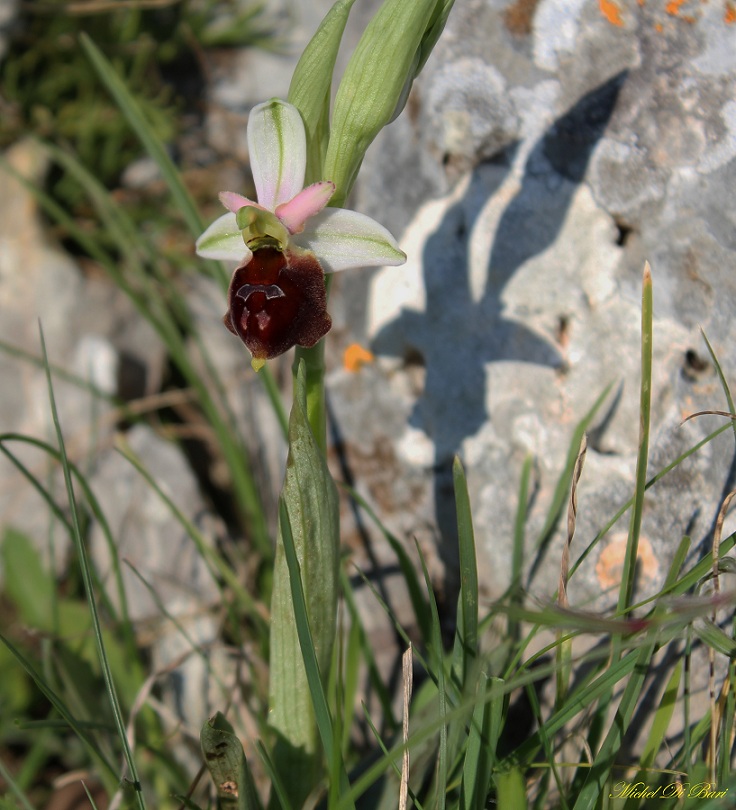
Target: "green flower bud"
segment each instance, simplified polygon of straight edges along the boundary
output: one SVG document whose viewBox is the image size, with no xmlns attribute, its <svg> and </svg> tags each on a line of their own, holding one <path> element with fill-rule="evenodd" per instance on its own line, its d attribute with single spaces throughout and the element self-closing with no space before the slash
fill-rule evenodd
<svg viewBox="0 0 736 810">
<path fill-rule="evenodd" d="M 442 30 L 454 0 L 386 0 L 367 26 L 349 63 L 336 96 L 329 144 L 323 173 L 338 187 L 331 204 L 340 205 L 345 200 L 356 177 L 366 151 L 380 130 L 398 115 L 406 101 L 411 83 L 425 62 Z"/>
</svg>

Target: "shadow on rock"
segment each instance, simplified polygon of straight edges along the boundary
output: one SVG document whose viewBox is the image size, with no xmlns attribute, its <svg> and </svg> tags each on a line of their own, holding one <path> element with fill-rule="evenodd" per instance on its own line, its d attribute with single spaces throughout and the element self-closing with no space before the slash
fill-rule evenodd
<svg viewBox="0 0 736 810">
<path fill-rule="evenodd" d="M 582 181 L 591 155 L 612 114 L 625 75 L 621 73 L 582 98 L 574 107 L 554 122 L 528 154 L 519 191 L 504 210 L 494 236 L 481 295 L 473 294 L 472 277 L 479 272 L 471 266 L 470 239 L 482 208 L 501 187 L 511 170 L 518 143 L 473 171 L 465 196 L 447 210 L 438 229 L 428 238 L 421 256 L 427 305 L 423 312 L 405 309 L 376 335 L 372 345 L 377 354 L 403 357 L 406 363 L 422 365 L 426 373 L 423 390 L 409 421 L 433 440 L 435 450 L 433 470 L 436 519 L 441 539 L 439 552 L 446 566 L 447 605 L 454 605 L 457 582 L 456 522 L 451 469 L 453 458 L 467 438 L 474 436 L 491 415 L 487 410 L 487 366 L 499 362 L 521 362 L 556 368 L 564 363 L 556 344 L 504 315 L 501 296 L 505 286 L 523 264 L 549 247 L 558 236 L 577 187 Z"/>
</svg>

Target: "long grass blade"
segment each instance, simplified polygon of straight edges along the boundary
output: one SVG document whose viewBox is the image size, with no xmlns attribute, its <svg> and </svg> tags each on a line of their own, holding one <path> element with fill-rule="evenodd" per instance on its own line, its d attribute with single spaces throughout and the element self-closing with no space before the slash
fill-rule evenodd
<svg viewBox="0 0 736 810">
<path fill-rule="evenodd" d="M 637 460 L 635 492 L 618 602 L 618 611 L 622 614 L 630 604 L 633 596 L 635 582 L 636 566 L 646 484 L 648 457 L 651 402 L 653 330 L 653 304 L 651 268 L 647 262 L 644 269 L 642 285 L 641 359 L 640 418 L 639 447 Z"/>
<path fill-rule="evenodd" d="M 486 805 L 486 799 L 490 782 L 492 763 L 495 752 L 490 741 L 491 733 L 491 704 L 483 702 L 477 704 L 474 710 L 470 726 L 463 766 L 460 802 L 460 810 L 483 810 Z M 482 673 L 478 680 L 478 693 L 482 695 L 488 690 L 489 677 Z"/>
<path fill-rule="evenodd" d="M 584 432 L 580 445 L 573 472 L 568 509 L 567 536 L 562 555 L 557 600 L 561 609 L 566 609 L 569 604 L 567 589 L 569 574 L 569 568 L 570 550 L 574 536 L 577 518 L 577 489 L 581 475 L 587 450 L 587 437 Z M 558 631 L 557 661 L 559 668 L 556 681 L 556 699 L 558 706 L 562 703 L 566 694 L 572 671 L 572 639 L 563 637 L 562 631 Z"/>
<path fill-rule="evenodd" d="M 157 165 L 192 234 L 197 238 L 204 229 L 204 226 L 194 203 L 164 145 L 153 132 L 139 104 L 130 92 L 123 81 L 99 49 L 86 34 L 82 33 L 80 37 L 80 43 L 99 77 L 118 105 L 120 109 L 146 150 Z"/>
<path fill-rule="evenodd" d="M 715 368 L 728 405 L 730 414 L 736 417 L 736 406 L 729 385 L 722 368 L 715 351 L 708 338 L 701 326 L 701 333 L 705 342 Z M 734 434 L 736 439 L 736 420 L 731 422 Z"/>
<path fill-rule="evenodd" d="M 182 511 L 135 455 L 129 447 L 119 442 L 118 449 L 121 454 L 136 470 L 159 497 L 191 539 L 205 563 L 216 585 L 221 589 L 218 578 L 222 577 L 238 600 L 248 612 L 249 617 L 260 631 L 265 632 L 266 624 L 253 598 L 243 586 L 235 572 L 208 542 L 204 535 Z"/>
<path fill-rule="evenodd" d="M 593 762 L 574 806 L 574 810 L 584 810 L 595 805 L 599 798 L 606 782 L 610 777 L 612 768 L 625 734 L 629 727 L 634 711 L 642 693 L 651 660 L 658 646 L 657 639 L 645 643 L 638 652 L 636 665 L 627 683 L 608 733 Z M 677 580 L 681 563 L 688 543 L 684 539 L 680 544 L 675 559 L 669 569 L 665 586 L 674 584 Z M 659 605 L 653 610 L 654 615 L 662 612 L 663 608 Z"/>
<path fill-rule="evenodd" d="M 83 492 L 86 502 L 99 525 L 107 544 L 111 557 L 120 608 L 122 624 L 131 657 L 133 657 L 136 648 L 131 625 L 128 617 L 127 598 L 122 578 L 117 547 L 105 515 L 85 477 L 73 463 L 68 462 L 71 473 Z M 5 445 L 9 442 L 17 442 L 38 448 L 60 463 L 62 454 L 55 448 L 41 440 L 14 433 L 0 434 L 0 450 L 16 467 L 36 490 L 63 525 L 73 540 L 73 528 L 71 523 L 46 487 L 42 485 L 36 476 Z M 106 609 L 112 617 L 117 615 L 115 607 L 103 588 L 100 593 Z"/>
<path fill-rule="evenodd" d="M 381 706 L 384 721 L 393 729 L 399 728 L 395 717 L 392 704 L 392 696 L 384 683 L 376 662 L 375 653 L 370 643 L 364 628 L 362 622 L 351 583 L 345 572 L 341 570 L 341 579 L 342 593 L 350 616 L 351 628 L 357 628 L 362 659 L 368 671 L 369 683 L 375 691 Z M 384 602 L 380 604 L 390 617 L 390 612 Z"/>
<path fill-rule="evenodd" d="M 458 534 L 460 577 L 460 608 L 462 615 L 457 623 L 459 636 L 460 668 L 460 688 L 462 692 L 468 683 L 478 656 L 478 578 L 475 543 L 470 502 L 466 476 L 460 460 L 457 456 L 453 464 L 453 480 L 454 484 Z"/>
<path fill-rule="evenodd" d="M 146 805 L 135 761 L 127 739 L 126 728 L 107 656 L 93 588 L 91 569 L 81 532 L 70 466 L 67 458 L 61 426 L 56 406 L 50 370 L 46 362 L 46 375 L 52 419 L 59 447 L 60 457 L 70 509 L 73 534 L 94 631 L 100 665 L 115 723 L 139 808 L 145 810 Z M 40 335 L 43 357 L 48 357 L 42 329 Z"/>
<path fill-rule="evenodd" d="M 0 776 L 22 806 L 22 810 L 34 810 L 34 809 L 25 793 L 15 781 L 10 772 L 6 767 L 1 758 L 0 759 Z M 8 807 L 11 807 L 10 803 L 8 803 Z"/>
<path fill-rule="evenodd" d="M 396 555 L 403 579 L 406 585 L 416 621 L 420 631 L 423 643 L 428 647 L 431 643 L 429 608 L 414 564 L 401 543 L 383 524 L 370 506 L 356 490 L 348 489 L 350 495 L 366 513 L 381 532 Z"/>
<path fill-rule="evenodd" d="M 7 648 L 34 682 L 41 692 L 61 716 L 69 727 L 86 746 L 93 757 L 115 781 L 119 780 L 120 774 L 116 768 L 103 753 L 94 739 L 88 732 L 86 723 L 77 721 L 66 704 L 49 684 L 44 676 L 36 670 L 29 660 L 6 638 L 0 633 L 0 640 Z"/>
<path fill-rule="evenodd" d="M 665 736 L 674 712 L 682 674 L 683 662 L 681 658 L 676 664 L 665 688 L 660 704 L 655 711 L 650 732 L 641 754 L 640 761 L 640 769 L 632 783 L 646 780 L 647 770 L 653 767 L 656 756 L 663 744 Z M 640 805 L 640 800 L 632 797 L 627 800 L 624 810 L 636 810 Z"/>
<path fill-rule="evenodd" d="M 288 797 L 288 793 L 268 751 L 259 739 L 256 743 L 256 749 L 260 757 L 264 769 L 269 779 L 273 793 L 278 803 L 279 810 L 292 810 L 292 806 Z"/>
<path fill-rule="evenodd" d="M 510 603 L 520 605 L 523 599 L 522 576 L 524 557 L 525 530 L 527 517 L 529 497 L 529 489 L 534 460 L 532 455 L 528 454 L 524 460 L 520 479 L 517 510 L 515 520 L 511 568 L 511 578 L 509 590 Z M 520 628 L 519 624 L 509 617 L 507 628 L 507 635 L 514 642 L 519 640 Z"/>
<path fill-rule="evenodd" d="M 439 615 L 430 577 L 424 558 L 417 543 L 417 549 L 419 553 L 431 610 L 431 624 L 432 656 L 437 678 L 438 700 L 438 711 L 440 727 L 437 773 L 436 792 L 437 806 L 438 810 L 445 810 L 447 797 L 448 763 L 447 693 Z"/>
</svg>

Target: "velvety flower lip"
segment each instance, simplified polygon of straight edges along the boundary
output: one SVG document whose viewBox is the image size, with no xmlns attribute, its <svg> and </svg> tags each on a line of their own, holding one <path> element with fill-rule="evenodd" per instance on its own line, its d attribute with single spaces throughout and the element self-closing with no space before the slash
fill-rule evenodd
<svg viewBox="0 0 736 810">
<path fill-rule="evenodd" d="M 326 310 L 326 293 L 323 270 L 315 256 L 307 251 L 281 251 L 272 247 L 264 247 L 254 251 L 252 261 L 235 269 L 228 293 L 228 310 L 223 320 L 226 327 L 240 338 L 252 354 L 252 366 L 257 370 L 269 359 L 276 357 L 296 345 L 311 347 L 331 329 L 331 319 Z"/>
<path fill-rule="evenodd" d="M 225 191 L 220 194 L 220 200 L 228 211 L 209 226 L 196 242 L 196 253 L 205 258 L 236 261 L 241 268 L 252 259 L 254 241 L 259 235 L 275 238 L 282 249 L 293 248 L 311 251 L 317 258 L 325 272 L 334 272 L 352 267 L 396 265 L 404 263 L 406 257 L 389 231 L 369 217 L 354 211 L 325 207 L 335 190 L 334 183 L 324 180 L 304 187 L 307 148 L 304 126 L 299 112 L 294 106 L 277 98 L 253 107 L 247 125 L 247 138 L 257 198 L 253 201 L 235 192 Z M 264 216 L 257 220 L 255 230 L 239 227 L 238 212 L 247 206 L 264 212 Z"/>
</svg>

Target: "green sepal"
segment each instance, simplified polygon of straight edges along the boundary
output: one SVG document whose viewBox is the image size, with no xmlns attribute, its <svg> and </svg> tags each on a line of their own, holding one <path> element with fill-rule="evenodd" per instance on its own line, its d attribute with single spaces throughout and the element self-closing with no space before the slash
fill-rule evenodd
<svg viewBox="0 0 736 810">
<path fill-rule="evenodd" d="M 330 138 L 324 166 L 324 175 L 336 184 L 337 190 L 332 205 L 341 205 L 349 193 L 368 147 L 381 129 L 397 116 L 408 95 L 408 89 L 433 47 L 452 6 L 452 0 L 415 0 L 386 0 L 367 26 L 349 63 L 339 87 L 335 101 Z"/>
<path fill-rule="evenodd" d="M 232 810 L 262 810 L 262 806 L 257 794 L 254 781 L 246 760 L 243 748 L 231 725 L 222 713 L 218 712 L 214 717 L 204 723 L 200 735 L 200 741 L 205 763 L 216 786 L 220 807 Z"/>
<path fill-rule="evenodd" d="M 307 139 L 307 165 L 305 185 L 324 179 L 331 179 L 321 174 L 329 138 L 329 112 L 333 72 L 340 44 L 349 13 L 356 0 L 337 0 L 324 19 L 303 52 L 295 69 L 290 86 L 287 100 L 299 109 L 304 122 Z"/>
<path fill-rule="evenodd" d="M 307 416 L 306 367 L 302 360 L 295 375 L 295 394 L 289 424 L 289 451 L 281 499 L 286 510 L 300 569 L 308 620 L 320 673 L 325 680 L 329 672 L 336 630 L 336 612 L 338 585 L 339 512 L 337 491 L 322 453 L 313 435 Z M 303 657 L 298 636 L 290 580 L 280 522 L 276 551 L 271 612 L 269 706 L 269 723 L 278 736 L 274 752 L 275 766 L 290 793 L 289 797 L 294 807 L 299 807 L 320 778 L 321 748 Z"/>
</svg>

